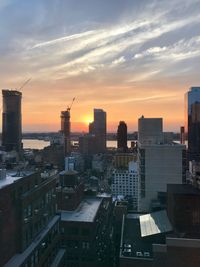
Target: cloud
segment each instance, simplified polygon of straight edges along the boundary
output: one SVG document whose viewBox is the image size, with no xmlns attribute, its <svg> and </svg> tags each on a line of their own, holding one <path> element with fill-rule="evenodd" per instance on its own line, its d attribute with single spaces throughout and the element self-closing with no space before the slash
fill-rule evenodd
<svg viewBox="0 0 200 267">
<path fill-rule="evenodd" d="M 109 103 L 124 105 L 125 110 L 131 107 L 132 102 L 144 109 L 150 104 L 169 103 L 173 98 L 172 90 L 177 90 L 179 98 L 182 93 L 190 84 L 199 82 L 200 30 L 200 2 L 196 0 L 188 1 L 184 0 L 164 1 L 156 0 L 151 1 L 145 0 L 131 0 L 123 1 L 119 0 L 101 1 L 96 0 L 76 1 L 51 0 L 47 1 L 34 0 L 26 1 L 8 0 L 0 3 L 0 22 L 1 26 L 0 33 L 0 55 L 1 59 L 0 66 L 0 87 L 14 87 L 21 83 L 29 77 L 33 78 L 24 92 L 27 103 L 26 108 L 33 111 L 42 108 L 46 102 L 45 110 L 51 109 L 59 113 L 59 103 L 64 104 L 75 95 L 80 97 L 78 109 L 79 114 L 96 103 L 100 106 L 105 104 L 108 109 L 113 109 Z"/>
<path fill-rule="evenodd" d="M 79 39 L 85 37 L 94 33 L 94 31 L 86 31 L 86 32 L 74 34 L 69 36 L 63 37 L 48 41 L 36 44 L 32 47 L 30 48 L 33 49 L 38 48 L 46 46 L 55 45 L 62 42 L 67 41 L 69 41 Z"/>
<path fill-rule="evenodd" d="M 99 67 L 107 65 L 109 68 L 109 64 L 113 65 L 113 62 L 117 62 L 118 58 L 125 58 L 124 55 L 120 56 L 122 53 L 126 54 L 128 49 L 133 50 L 143 45 L 150 40 L 157 38 L 162 35 L 179 29 L 189 24 L 196 23 L 199 21 L 200 17 L 190 18 L 178 20 L 163 24 L 159 21 L 155 22 L 154 20 L 136 21 L 128 25 L 119 25 L 111 28 L 98 30 L 88 31 L 61 38 L 35 45 L 35 48 L 52 45 L 54 46 L 53 52 L 53 56 L 56 62 L 50 66 L 41 66 L 40 71 L 41 69 L 40 75 L 46 78 L 45 74 L 50 74 L 57 79 L 62 79 L 72 75 L 78 75 L 82 73 L 87 73 L 91 70 L 92 72 Z M 146 55 L 159 54 L 167 48 L 165 47 L 152 47 L 145 51 Z M 59 57 L 60 59 L 60 63 L 66 56 L 67 63 L 57 64 Z M 142 57 L 145 55 L 138 52 L 134 58 Z M 67 49 L 68 41 L 70 44 L 71 48 Z M 79 51 L 79 54 L 72 54 Z M 62 48 L 60 43 L 64 43 Z M 56 73 L 56 76 L 51 74 Z M 80 41 L 84 36 L 85 38 Z M 70 60 L 67 60 L 68 56 Z M 69 56 L 70 53 L 72 57 Z"/>
</svg>

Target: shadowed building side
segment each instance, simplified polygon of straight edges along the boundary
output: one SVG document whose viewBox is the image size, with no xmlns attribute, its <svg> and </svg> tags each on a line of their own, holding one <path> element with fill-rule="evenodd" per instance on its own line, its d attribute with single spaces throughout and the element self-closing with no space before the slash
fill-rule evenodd
<svg viewBox="0 0 200 267">
<path fill-rule="evenodd" d="M 185 95 L 185 130 L 186 140 L 188 140 L 188 145 L 189 159 L 190 161 L 194 160 L 196 161 L 200 161 L 200 136 L 200 117 L 199 113 L 200 109 L 200 87 L 191 87 L 190 91 L 188 91 Z"/>
<path fill-rule="evenodd" d="M 120 121 L 118 126 L 117 135 L 117 148 L 122 151 L 125 152 L 127 151 L 127 126 L 125 122 L 124 121 Z"/>
<path fill-rule="evenodd" d="M 106 112 L 101 109 L 94 109 L 94 120 L 89 126 L 89 134 L 94 135 L 96 138 L 96 143 L 97 149 L 96 153 L 104 153 L 106 150 L 106 116 Z"/>
<path fill-rule="evenodd" d="M 22 93 L 18 91 L 14 90 L 2 90 L 3 102 L 2 124 L 2 146 L 6 148 L 4 149 L 7 151 L 15 150 L 19 152 L 21 150 L 22 146 L 22 132 L 21 103 Z"/>
<path fill-rule="evenodd" d="M 66 156 L 70 155 L 71 150 L 70 139 L 70 130 L 71 126 L 70 121 L 70 111 L 68 110 L 64 111 L 61 111 L 61 131 L 64 137 L 64 155 Z"/>
</svg>

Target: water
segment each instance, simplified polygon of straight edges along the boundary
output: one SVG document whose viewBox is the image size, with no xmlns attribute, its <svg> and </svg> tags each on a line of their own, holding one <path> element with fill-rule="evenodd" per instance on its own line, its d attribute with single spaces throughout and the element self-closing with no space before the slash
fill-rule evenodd
<svg viewBox="0 0 200 267">
<path fill-rule="evenodd" d="M 107 147 L 113 148 L 117 148 L 117 140 L 107 140 L 106 145 L 107 143 Z M 127 141 L 127 145 L 130 149 L 131 145 L 131 142 L 134 140 L 129 140 Z"/>
<path fill-rule="evenodd" d="M 40 149 L 40 150 L 50 145 L 50 143 L 51 142 L 42 140 L 34 139 L 24 139 L 22 140 L 24 149 Z M 117 140 L 108 140 L 107 143 L 107 147 L 109 147 L 116 148 L 117 146 Z M 127 143 L 128 147 L 131 147 L 131 142 L 130 139 Z"/>
<path fill-rule="evenodd" d="M 22 140 L 23 144 L 23 148 L 26 149 L 39 149 L 39 150 L 43 149 L 51 144 L 49 143 L 51 142 L 42 140 L 34 139 L 24 139 Z"/>
</svg>

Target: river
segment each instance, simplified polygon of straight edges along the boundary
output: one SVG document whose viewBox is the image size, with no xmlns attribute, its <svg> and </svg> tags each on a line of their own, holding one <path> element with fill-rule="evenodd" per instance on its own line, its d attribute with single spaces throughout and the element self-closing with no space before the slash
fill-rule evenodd
<svg viewBox="0 0 200 267">
<path fill-rule="evenodd" d="M 34 139 L 24 139 L 22 140 L 24 149 L 40 149 L 40 150 L 50 145 L 50 143 L 51 142 L 42 140 Z M 109 147 L 116 148 L 117 146 L 117 140 L 107 140 L 107 147 Z M 127 143 L 129 148 L 131 146 L 131 142 L 130 139 Z"/>
</svg>

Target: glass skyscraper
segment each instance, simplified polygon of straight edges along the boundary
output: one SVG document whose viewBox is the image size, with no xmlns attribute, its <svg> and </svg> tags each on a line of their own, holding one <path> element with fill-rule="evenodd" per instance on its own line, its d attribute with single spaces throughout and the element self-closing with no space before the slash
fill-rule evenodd
<svg viewBox="0 0 200 267">
<path fill-rule="evenodd" d="M 200 161 L 200 87 L 191 87 L 189 91 L 185 94 L 185 128 L 186 140 L 188 140 L 188 144 L 189 160 L 191 160 Z"/>
</svg>

